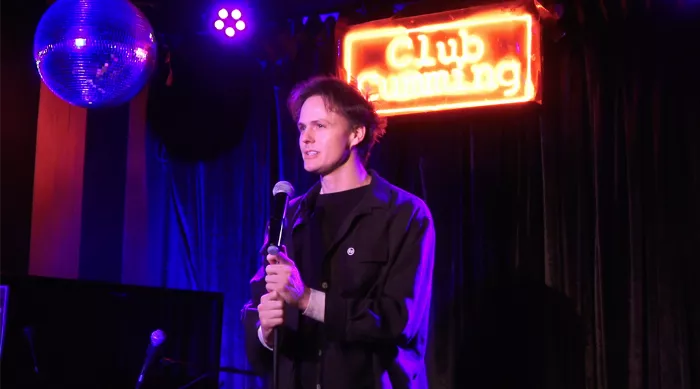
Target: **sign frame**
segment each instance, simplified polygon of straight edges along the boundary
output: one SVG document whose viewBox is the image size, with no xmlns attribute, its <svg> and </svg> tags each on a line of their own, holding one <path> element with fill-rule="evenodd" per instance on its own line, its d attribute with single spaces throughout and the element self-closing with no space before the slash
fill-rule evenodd
<svg viewBox="0 0 700 389">
<path fill-rule="evenodd" d="M 541 28 L 537 15 L 522 4 L 469 8 L 404 18 L 389 18 L 348 27 L 342 38 L 340 74 L 345 81 L 358 87 L 375 106 L 379 115 L 390 116 L 532 102 L 541 103 Z M 522 41 L 505 42 L 508 37 L 518 34 L 512 31 L 525 31 Z M 431 46 L 431 37 L 442 36 L 442 40 Z M 504 46 L 519 48 L 509 52 Z M 506 80 L 505 74 L 512 74 L 512 79 Z M 479 62 L 488 55 L 490 61 Z M 497 89 L 493 80 L 499 80 Z M 491 35 L 483 38 L 489 30 Z M 471 71 L 471 82 L 467 75 Z M 502 32 L 497 26 L 504 26 Z M 444 40 L 451 33 L 451 39 Z M 493 45 L 490 38 L 498 43 Z M 452 57 L 447 57 L 448 50 Z M 451 70 L 449 64 L 455 65 Z"/>
</svg>

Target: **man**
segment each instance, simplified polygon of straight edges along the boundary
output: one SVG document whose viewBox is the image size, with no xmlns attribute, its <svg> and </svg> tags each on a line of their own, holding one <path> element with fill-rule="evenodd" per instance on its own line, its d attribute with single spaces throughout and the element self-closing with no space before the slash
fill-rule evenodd
<svg viewBox="0 0 700 389">
<path fill-rule="evenodd" d="M 311 389 L 428 388 L 424 359 L 427 343 L 435 238 L 433 223 L 429 209 L 419 198 L 390 184 L 365 166 L 372 147 L 384 133 L 384 127 L 372 106 L 357 89 L 336 78 L 317 77 L 299 85 L 292 91 L 288 103 L 291 114 L 298 123 L 300 149 L 306 171 L 320 176 L 320 182 L 303 195 L 290 202 L 283 237 L 286 248 L 277 255 L 267 255 L 266 262 L 251 281 L 252 297 L 245 310 L 246 346 L 250 363 L 261 373 L 269 374 L 272 370 L 273 328 L 279 328 L 279 389 Z"/>
</svg>

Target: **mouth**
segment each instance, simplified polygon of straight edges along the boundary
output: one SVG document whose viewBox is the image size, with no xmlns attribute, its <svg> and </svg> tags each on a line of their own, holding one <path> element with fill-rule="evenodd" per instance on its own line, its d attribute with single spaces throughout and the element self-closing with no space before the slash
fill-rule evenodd
<svg viewBox="0 0 700 389">
<path fill-rule="evenodd" d="M 307 150 L 303 152 L 304 159 L 305 158 L 311 158 L 315 157 L 319 154 L 318 151 L 312 150 Z"/>
</svg>

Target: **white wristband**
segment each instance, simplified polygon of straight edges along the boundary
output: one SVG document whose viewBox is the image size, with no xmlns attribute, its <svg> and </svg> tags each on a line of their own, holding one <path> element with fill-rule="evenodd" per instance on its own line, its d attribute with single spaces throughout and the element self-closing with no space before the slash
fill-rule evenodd
<svg viewBox="0 0 700 389">
<path fill-rule="evenodd" d="M 265 342 L 261 326 L 259 326 L 258 329 L 258 338 L 260 342 L 263 346 L 269 350 L 273 350 L 273 348 L 272 348 L 265 343 L 267 342 Z"/>
<path fill-rule="evenodd" d="M 302 314 L 315 320 L 320 322 L 324 322 L 325 316 L 325 302 L 326 296 L 324 292 L 318 291 L 314 289 L 311 289 L 310 292 L 309 302 L 307 308 Z"/>
</svg>

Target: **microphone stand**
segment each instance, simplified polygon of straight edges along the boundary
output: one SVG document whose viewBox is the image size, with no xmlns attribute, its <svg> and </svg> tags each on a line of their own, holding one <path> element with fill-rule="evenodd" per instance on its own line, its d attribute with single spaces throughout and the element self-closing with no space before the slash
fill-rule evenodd
<svg viewBox="0 0 700 389">
<path fill-rule="evenodd" d="M 278 358 L 279 342 L 279 333 L 278 328 L 273 328 L 273 362 L 272 383 L 272 389 L 278 389 L 279 385 L 278 376 L 279 378 L 278 370 L 278 366 L 279 362 Z"/>
<path fill-rule="evenodd" d="M 277 255 L 282 247 L 283 232 L 289 200 L 294 194 L 294 187 L 288 182 L 284 181 L 280 181 L 273 187 L 273 200 L 268 235 L 272 244 L 267 248 L 268 254 Z M 273 360 L 272 383 L 272 389 L 279 389 L 279 373 L 278 369 L 279 361 L 279 330 L 276 326 L 273 330 Z"/>
<path fill-rule="evenodd" d="M 278 372 L 279 358 L 279 328 L 275 327 L 273 330 L 273 358 L 272 385 L 272 389 L 279 389 L 279 376 Z M 275 255 L 279 252 L 279 247 L 281 247 L 281 236 L 277 246 L 273 245 L 268 247 L 268 254 Z"/>
</svg>

